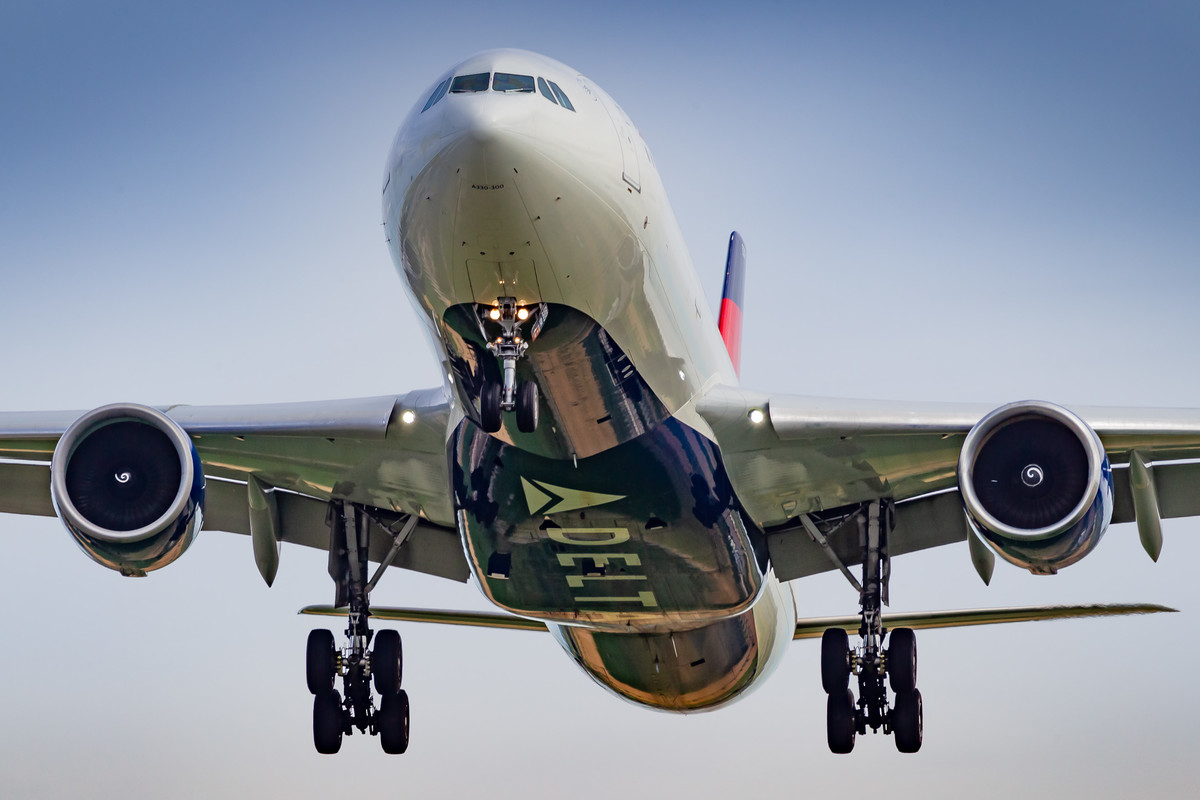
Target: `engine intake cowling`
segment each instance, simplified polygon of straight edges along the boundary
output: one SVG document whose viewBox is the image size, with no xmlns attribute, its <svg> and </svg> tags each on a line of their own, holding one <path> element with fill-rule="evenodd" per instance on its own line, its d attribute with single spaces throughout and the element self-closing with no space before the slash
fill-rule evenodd
<svg viewBox="0 0 1200 800">
<path fill-rule="evenodd" d="M 1040 401 L 1024 401 L 1000 407 L 980 420 L 966 437 L 958 462 L 959 489 L 968 519 L 975 530 L 1003 559 L 1037 574 L 1050 574 L 1083 558 L 1099 543 L 1112 518 L 1113 486 L 1109 461 L 1097 434 L 1075 414 L 1060 406 Z"/>
<path fill-rule="evenodd" d="M 100 407 L 83 415 L 66 430 L 56 447 L 51 464 L 51 494 L 58 515 L 84 552 L 96 562 L 127 575 L 142 575 L 172 562 L 186 550 L 202 526 L 205 484 L 199 457 L 188 435 L 173 420 L 155 409 L 135 404 L 117 404 Z"/>
</svg>

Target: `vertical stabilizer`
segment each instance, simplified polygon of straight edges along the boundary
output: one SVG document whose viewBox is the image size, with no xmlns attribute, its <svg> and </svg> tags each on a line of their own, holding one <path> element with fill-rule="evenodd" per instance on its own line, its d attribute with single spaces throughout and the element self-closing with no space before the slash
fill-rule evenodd
<svg viewBox="0 0 1200 800">
<path fill-rule="evenodd" d="M 736 372 L 740 375 L 740 357 L 742 336 L 743 292 L 745 269 L 745 245 L 740 235 L 735 230 L 730 236 L 718 326 Z"/>
</svg>

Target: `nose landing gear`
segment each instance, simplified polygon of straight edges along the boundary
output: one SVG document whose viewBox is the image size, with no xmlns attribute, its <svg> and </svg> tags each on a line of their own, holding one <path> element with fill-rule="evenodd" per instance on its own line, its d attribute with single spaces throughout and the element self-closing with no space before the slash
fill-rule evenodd
<svg viewBox="0 0 1200 800">
<path fill-rule="evenodd" d="M 863 579 L 860 588 L 860 648 L 851 649 L 845 629 L 829 628 L 822 635 L 821 656 L 822 685 L 827 694 L 827 737 L 830 751 L 840 754 L 852 752 L 857 734 L 865 734 L 868 728 L 894 735 L 897 748 L 902 753 L 914 753 L 920 749 L 923 737 L 923 701 L 916 684 L 917 657 L 915 635 L 911 629 L 899 628 L 891 632 L 886 652 L 882 646 L 888 632 L 882 623 L 882 606 L 888 602 L 888 581 L 891 566 L 886 537 L 894 524 L 894 509 L 889 500 L 868 504 L 860 520 L 860 540 L 863 545 Z M 860 695 L 857 703 L 849 686 L 851 675 L 857 675 Z M 896 697 L 895 705 L 889 708 L 885 675 Z"/>
<path fill-rule="evenodd" d="M 401 686 L 403 671 L 402 643 L 398 631 L 383 630 L 374 635 L 369 627 L 369 593 L 415 526 L 416 516 L 410 516 L 395 535 L 395 544 L 369 583 L 366 578 L 369 518 L 363 508 L 338 502 L 330 503 L 330 572 L 337 586 L 335 605 L 348 607 L 347 648 L 337 649 L 332 631 L 317 629 L 309 633 L 306 656 L 306 680 L 313 697 L 313 734 L 316 751 L 327 755 L 339 752 L 344 735 L 352 735 L 356 727 L 361 732 L 379 736 L 385 753 L 404 754 L 409 743 L 409 698 Z M 381 698 L 378 708 L 373 704 L 372 684 Z M 344 697 L 334 686 L 339 677 L 342 681 Z"/>
<path fill-rule="evenodd" d="M 503 378 L 501 385 L 490 381 L 483 386 L 480 396 L 480 415 L 483 429 L 492 434 L 501 428 L 503 412 L 516 412 L 518 430 L 524 433 L 533 433 L 538 426 L 539 394 L 537 384 L 530 381 L 516 382 L 516 363 L 525 354 L 531 340 L 535 339 L 545 321 L 546 311 L 542 304 L 537 307 L 536 313 L 527 307 L 519 306 L 515 297 L 499 297 L 494 306 L 480 306 L 481 328 L 484 332 L 488 350 L 500 360 Z M 521 325 L 533 318 L 532 332 L 528 340 L 521 337 Z M 487 333 L 488 322 L 498 324 L 501 332 L 493 340 Z"/>
</svg>

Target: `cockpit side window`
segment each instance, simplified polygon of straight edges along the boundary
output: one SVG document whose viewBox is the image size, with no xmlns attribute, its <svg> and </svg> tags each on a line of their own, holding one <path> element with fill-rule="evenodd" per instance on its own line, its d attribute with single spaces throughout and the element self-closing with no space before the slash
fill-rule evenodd
<svg viewBox="0 0 1200 800">
<path fill-rule="evenodd" d="M 423 113 L 436 104 L 446 93 L 452 79 L 447 78 L 436 87 L 422 110 Z"/>
<path fill-rule="evenodd" d="M 558 104 L 553 94 L 544 79 L 538 76 L 537 81 L 537 86 L 542 95 L 546 97 L 552 103 Z"/>
<path fill-rule="evenodd" d="M 571 111 L 575 111 L 573 106 L 565 94 L 557 84 L 549 80 L 549 84 L 555 96 L 561 105 Z"/>
<path fill-rule="evenodd" d="M 461 75 L 454 78 L 450 86 L 449 93 L 466 93 L 486 91 L 488 88 L 490 73 L 476 73 L 478 74 Z"/>
<path fill-rule="evenodd" d="M 492 87 L 494 91 L 501 92 L 507 92 L 532 93 L 534 90 L 534 78 L 530 76 L 496 72 L 493 78 Z"/>
</svg>

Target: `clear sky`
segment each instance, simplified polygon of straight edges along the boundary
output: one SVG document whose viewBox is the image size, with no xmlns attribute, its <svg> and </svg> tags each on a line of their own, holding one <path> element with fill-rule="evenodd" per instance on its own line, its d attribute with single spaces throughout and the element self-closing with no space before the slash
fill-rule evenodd
<svg viewBox="0 0 1200 800">
<path fill-rule="evenodd" d="M 728 231 L 741 230 L 749 249 L 743 382 L 764 390 L 839 396 L 1005 402 L 1031 396 L 1075 405 L 1200 406 L 1200 319 L 1200 6 L 1187 2 L 875 3 L 288 3 L 284 4 L 4 2 L 0 9 L 0 409 L 90 408 L 108 401 L 234 403 L 384 394 L 437 384 L 439 377 L 384 248 L 378 201 L 385 152 L 402 117 L 443 68 L 477 50 L 510 45 L 547 53 L 594 79 L 625 107 L 651 147 L 703 281 L 716 304 Z M 899 558 L 893 566 L 892 606 L 904 610 L 1044 603 L 1155 601 L 1183 610 L 1162 618 L 1054 623 L 921 633 L 921 680 L 927 735 L 921 754 L 902 758 L 882 735 L 861 739 L 850 758 L 827 753 L 816 644 L 798 642 L 775 677 L 744 701 L 717 713 L 677 718 L 637 709 L 598 690 L 544 635 L 404 626 L 414 743 L 404 758 L 385 757 L 374 739 L 350 737 L 337 758 L 314 754 L 302 661 L 308 622 L 295 609 L 332 598 L 322 553 L 285 548 L 275 589 L 261 585 L 247 538 L 206 534 L 181 561 L 143 580 L 124 579 L 87 561 L 55 520 L 3 517 L 0 533 L 8 566 L 0 583 L 0 797 L 324 796 L 354 788 L 375 796 L 821 796 L 874 784 L 893 797 L 1195 796 L 1200 705 L 1193 681 L 1200 629 L 1200 521 L 1167 521 L 1161 564 L 1148 561 L 1131 525 L 1113 528 L 1095 555 L 1054 578 L 1035 578 L 1001 564 L 989 589 L 976 579 L 964 546 Z M 476 589 L 392 571 L 374 597 L 378 604 L 484 608 Z M 853 613 L 857 596 L 838 576 L 796 583 L 801 614 Z"/>
</svg>

